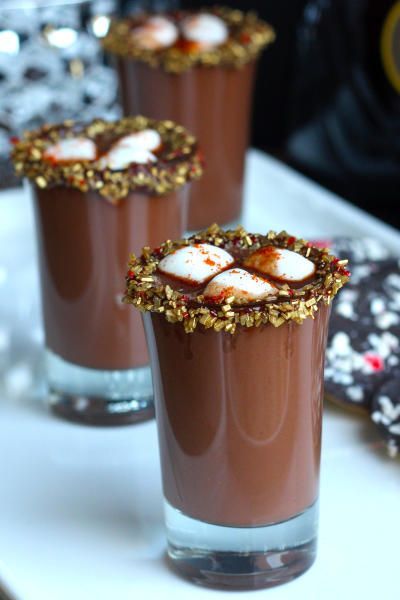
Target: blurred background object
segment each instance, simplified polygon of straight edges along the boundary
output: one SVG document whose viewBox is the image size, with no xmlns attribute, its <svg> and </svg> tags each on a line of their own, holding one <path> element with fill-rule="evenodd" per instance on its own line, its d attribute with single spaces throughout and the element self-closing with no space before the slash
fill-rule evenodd
<svg viewBox="0 0 400 600">
<path fill-rule="evenodd" d="M 400 104 L 400 0 L 394 0 L 263 0 L 232 0 L 225 3 L 234 8 L 254 10 L 274 27 L 277 33 L 276 42 L 260 60 L 254 105 L 252 144 L 275 155 L 353 202 L 400 228 L 399 194 L 400 184 L 399 152 Z M 116 83 L 113 71 L 105 63 L 97 40 L 106 33 L 110 14 L 114 11 L 124 15 L 142 10 L 167 10 L 181 8 L 196 8 L 216 4 L 215 0 L 4 0 L 0 3 L 0 154 L 6 156 L 9 135 L 18 135 L 22 129 L 35 126 L 44 120 L 52 121 L 78 116 L 86 120 L 96 115 L 112 117 L 119 115 L 116 99 Z"/>
<path fill-rule="evenodd" d="M 10 147 L 10 137 L 22 135 L 23 130 L 35 128 L 46 122 L 56 122 L 71 118 L 89 120 L 97 116 L 115 118 L 119 116 L 116 78 L 113 70 L 104 64 L 103 54 L 98 40 L 107 33 L 111 15 L 116 6 L 115 0 L 1 0 L 0 7 L 0 161 L 2 187 L 7 187 L 13 180 L 12 170 L 7 158 Z"/>
<path fill-rule="evenodd" d="M 394 225 L 400 228 L 400 2 L 396 0 L 311 0 L 305 4 L 296 32 L 296 45 L 293 57 L 293 74 L 288 92 L 291 98 L 287 119 L 288 127 L 284 147 L 288 160 L 327 186 Z"/>
</svg>

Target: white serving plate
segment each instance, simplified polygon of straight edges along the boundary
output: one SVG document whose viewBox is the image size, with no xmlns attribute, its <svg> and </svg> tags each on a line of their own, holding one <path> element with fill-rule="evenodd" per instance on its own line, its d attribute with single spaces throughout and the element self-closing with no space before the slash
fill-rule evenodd
<svg viewBox="0 0 400 600">
<path fill-rule="evenodd" d="M 227 598 L 227 593 L 199 588 L 175 576 L 166 566 L 157 442 L 154 422 L 119 428 L 99 429 L 71 424 L 51 417 L 44 406 L 41 352 L 42 341 L 32 216 L 28 199 L 23 191 L 11 190 L 0 193 L 0 369 L 4 376 L 0 384 L 0 586 L 13 598 L 24 600 L 186 600 Z M 320 540 L 317 562 L 305 575 L 287 585 L 265 591 L 239 593 L 240 599 L 301 600 L 366 600 L 395 598 L 398 590 L 398 541 L 400 537 L 400 461 L 389 459 L 373 425 L 367 420 L 327 405 L 325 412 L 322 463 Z M 400 255 L 399 233 L 266 155 L 253 150 L 249 155 L 244 224 L 249 230 L 286 229 L 296 235 L 324 239 L 336 234 L 375 236 Z"/>
</svg>

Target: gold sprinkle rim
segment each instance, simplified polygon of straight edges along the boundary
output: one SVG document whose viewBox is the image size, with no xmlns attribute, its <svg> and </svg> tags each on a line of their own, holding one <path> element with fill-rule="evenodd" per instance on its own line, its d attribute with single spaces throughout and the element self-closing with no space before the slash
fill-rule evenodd
<svg viewBox="0 0 400 600">
<path fill-rule="evenodd" d="M 172 242 L 168 240 L 155 250 L 145 246 L 140 257 L 131 254 L 126 281 L 126 291 L 124 302 L 132 305 L 140 310 L 163 314 L 170 323 L 181 323 L 186 333 L 192 333 L 198 327 L 233 333 L 239 328 L 258 327 L 269 323 L 276 327 L 291 321 L 300 324 L 307 318 L 314 318 L 321 303 L 329 305 L 336 294 L 349 279 L 350 274 L 345 267 L 348 261 L 341 261 L 329 253 L 328 248 L 318 248 L 304 239 L 298 239 L 284 231 L 277 233 L 270 230 L 266 235 L 249 233 L 242 227 L 232 230 L 223 231 L 218 225 L 214 224 L 207 229 L 188 238 Z M 288 284 L 274 282 L 278 289 L 278 294 L 254 305 L 232 305 L 234 297 L 227 298 L 220 304 L 204 304 L 204 298 L 200 295 L 193 299 L 163 283 L 154 280 L 154 275 L 162 258 L 180 248 L 199 243 L 208 243 L 229 250 L 233 245 L 238 249 L 244 249 L 251 252 L 268 245 L 291 250 L 309 258 L 316 265 L 316 275 L 313 281 L 298 289 L 290 288 Z"/>
<path fill-rule="evenodd" d="M 274 30 L 269 24 L 258 18 L 257 14 L 253 12 L 246 12 L 222 6 L 215 6 L 211 7 L 205 7 L 196 11 L 191 10 L 171 12 L 170 16 L 178 15 L 182 17 L 195 13 L 207 12 L 219 17 L 224 20 L 230 31 L 229 39 L 223 44 L 207 50 L 185 51 L 176 46 L 172 46 L 155 51 L 136 47 L 130 36 L 130 32 L 136 23 L 140 24 L 147 13 L 141 13 L 138 18 L 132 17 L 113 21 L 108 33 L 102 41 L 105 50 L 120 57 L 136 60 L 144 63 L 153 68 L 162 67 L 166 72 L 178 74 L 197 66 L 214 67 L 221 66 L 239 68 L 252 61 L 257 59 L 262 50 L 274 41 L 276 36 Z"/>
<path fill-rule="evenodd" d="M 177 190 L 188 182 L 198 179 L 203 174 L 203 159 L 198 147 L 196 138 L 183 127 L 170 120 L 159 121 L 139 115 L 132 117 L 126 117 L 116 121 L 94 120 L 88 124 L 84 124 L 68 120 L 58 125 L 44 125 L 39 129 L 25 133 L 22 139 L 16 142 L 11 154 L 17 176 L 25 176 L 39 187 L 44 188 L 62 185 L 78 189 L 83 192 L 94 190 L 114 204 L 124 198 L 132 191 L 164 195 Z M 137 164 L 133 163 L 127 168 L 114 171 L 108 168 L 101 167 L 98 161 L 75 160 L 68 162 L 53 163 L 43 158 L 43 154 L 48 147 L 63 139 L 74 137 L 78 135 L 94 139 L 98 136 L 111 134 L 117 137 L 147 129 L 156 129 L 169 150 L 162 154 L 156 163 Z"/>
</svg>

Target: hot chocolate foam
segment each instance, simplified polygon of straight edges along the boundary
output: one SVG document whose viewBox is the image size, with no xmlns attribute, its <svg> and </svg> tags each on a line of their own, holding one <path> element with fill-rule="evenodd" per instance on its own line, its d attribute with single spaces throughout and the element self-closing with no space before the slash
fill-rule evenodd
<svg viewBox="0 0 400 600">
<path fill-rule="evenodd" d="M 266 279 L 239 268 L 235 268 L 222 272 L 211 280 L 206 287 L 203 293 L 206 300 L 217 300 L 219 303 L 223 299 L 234 296 L 233 304 L 245 304 L 261 300 L 271 295 L 277 294 L 277 288 Z"/>
<path fill-rule="evenodd" d="M 95 143 L 91 139 L 82 137 L 77 137 L 73 138 L 69 138 L 63 139 L 52 145 L 47 148 L 44 153 L 43 158 L 57 162 L 71 161 L 76 160 L 89 160 L 87 161 L 95 160 L 97 155 L 97 148 Z"/>
<path fill-rule="evenodd" d="M 197 14 L 186 17 L 182 23 L 182 30 L 184 37 L 188 40 L 196 43 L 205 48 L 217 46 L 222 44 L 228 39 L 229 35 L 228 27 L 222 19 L 214 15 L 206 13 Z"/>
<path fill-rule="evenodd" d="M 209 279 L 234 263 L 234 258 L 227 252 L 219 247 L 204 243 L 183 247 L 168 255 L 160 261 L 158 267 L 160 271 L 177 279 L 197 285 L 204 283 Z"/>
<path fill-rule="evenodd" d="M 131 35 L 135 45 L 143 49 L 150 50 L 155 50 L 168 47 L 174 44 L 178 37 L 178 29 L 172 21 L 162 16 L 155 16 L 150 18 L 142 25 L 137 27 L 133 30 Z"/>
<path fill-rule="evenodd" d="M 248 267 L 281 281 L 286 282 L 301 282 L 311 277 L 315 274 L 315 264 L 311 261 L 300 254 L 290 250 L 273 246 L 266 246 L 255 251 L 246 258 L 243 264 Z"/>
</svg>

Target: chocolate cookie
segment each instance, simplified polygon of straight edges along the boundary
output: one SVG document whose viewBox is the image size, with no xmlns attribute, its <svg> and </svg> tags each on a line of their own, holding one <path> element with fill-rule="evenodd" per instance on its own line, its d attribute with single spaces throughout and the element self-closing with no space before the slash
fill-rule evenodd
<svg viewBox="0 0 400 600">
<path fill-rule="evenodd" d="M 394 371 L 391 378 L 384 383 L 374 396 L 372 402 L 372 407 L 371 418 L 377 425 L 385 440 L 386 439 L 388 454 L 394 458 L 400 450 L 400 371 Z"/>
</svg>

